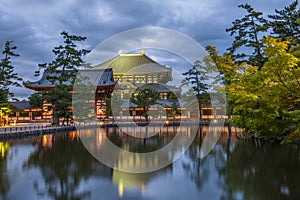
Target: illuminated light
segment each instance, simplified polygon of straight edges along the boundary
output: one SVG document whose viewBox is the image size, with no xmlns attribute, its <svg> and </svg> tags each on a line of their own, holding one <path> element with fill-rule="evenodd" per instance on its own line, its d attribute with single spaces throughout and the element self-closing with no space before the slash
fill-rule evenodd
<svg viewBox="0 0 300 200">
<path fill-rule="evenodd" d="M 3 144 L 2 143 L 1 148 L 2 158 L 4 158 L 5 154 L 5 149 Z"/>
<path fill-rule="evenodd" d="M 106 124 L 102 121 L 100 121 L 99 125 L 102 127 Z"/>
<path fill-rule="evenodd" d="M 42 146 L 45 147 L 52 147 L 52 135 L 43 135 L 42 140 Z"/>
<path fill-rule="evenodd" d="M 217 123 L 218 121 L 219 120 L 215 119 L 214 118 L 213 123 Z"/>
<path fill-rule="evenodd" d="M 103 115 L 105 113 L 103 109 L 100 108 L 98 111 L 99 114 Z"/>
<path fill-rule="evenodd" d="M 166 120 L 165 124 L 166 123 L 167 126 L 170 122 L 169 121 L 169 120 Z"/>
<path fill-rule="evenodd" d="M 72 141 L 76 138 L 77 134 L 76 136 L 76 132 L 70 132 L 69 135 Z"/>
<path fill-rule="evenodd" d="M 0 149 L 1 157 L 4 158 L 7 152 L 9 147 L 9 143 L 5 142 L 0 142 Z"/>
<path fill-rule="evenodd" d="M 124 186 L 122 180 L 121 180 L 118 185 L 118 193 L 120 197 L 123 197 L 124 190 Z"/>
<path fill-rule="evenodd" d="M 43 138 L 43 146 L 47 146 L 47 139 L 48 139 L 46 135 L 44 135 Z"/>
<path fill-rule="evenodd" d="M 103 141 L 103 137 L 102 133 L 98 133 L 98 145 L 100 145 L 101 146 Z"/>
<path fill-rule="evenodd" d="M 142 182 L 141 190 L 143 196 L 146 190 L 146 186 L 145 182 Z"/>
</svg>

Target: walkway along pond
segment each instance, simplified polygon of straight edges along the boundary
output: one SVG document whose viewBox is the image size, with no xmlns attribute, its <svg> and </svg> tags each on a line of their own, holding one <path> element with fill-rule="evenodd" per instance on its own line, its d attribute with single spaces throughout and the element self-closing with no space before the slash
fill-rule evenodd
<svg viewBox="0 0 300 200">
<path fill-rule="evenodd" d="M 60 132 L 72 131 L 78 129 L 84 129 L 102 127 L 116 127 L 120 126 L 124 127 L 128 126 L 128 123 L 124 122 L 125 123 L 121 123 L 115 124 L 116 123 L 90 124 L 77 126 L 73 125 L 69 126 L 62 126 L 42 125 L 36 124 L 24 126 L 16 126 L 6 127 L 0 128 L 0 140 L 14 139 L 27 137 L 32 136 L 37 136 L 47 134 L 54 134 Z M 179 126 L 180 124 L 181 123 L 171 121 L 165 124 L 161 123 L 153 123 L 150 125 L 157 126 L 162 126 L 160 125 L 169 126 Z M 205 121 L 199 123 L 200 126 L 209 126 L 211 122 Z M 187 125 L 192 124 L 196 124 L 193 122 L 182 122 Z M 145 123 L 139 123 L 139 125 L 148 125 Z M 228 126 L 228 122 L 223 125 Z"/>
</svg>

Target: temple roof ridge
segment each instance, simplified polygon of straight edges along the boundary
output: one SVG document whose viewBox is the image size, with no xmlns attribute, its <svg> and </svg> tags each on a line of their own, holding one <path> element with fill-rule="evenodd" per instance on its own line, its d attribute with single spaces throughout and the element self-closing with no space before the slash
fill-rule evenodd
<svg viewBox="0 0 300 200">
<path fill-rule="evenodd" d="M 112 68 L 114 72 L 114 74 L 125 73 L 129 71 L 138 66 L 144 65 L 147 64 L 151 64 L 155 65 L 160 68 L 160 70 L 164 71 L 168 71 L 171 69 L 163 65 L 158 63 L 144 53 L 136 54 L 127 54 L 119 53 L 118 55 L 106 61 L 105 62 L 94 66 L 92 69 L 99 69 Z"/>
</svg>

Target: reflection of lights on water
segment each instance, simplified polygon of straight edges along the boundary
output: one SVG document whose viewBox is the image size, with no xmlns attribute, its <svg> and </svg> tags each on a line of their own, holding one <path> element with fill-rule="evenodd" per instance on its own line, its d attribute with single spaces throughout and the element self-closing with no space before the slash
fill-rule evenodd
<svg viewBox="0 0 300 200">
<path fill-rule="evenodd" d="M 141 190 L 142 194 L 144 194 L 146 190 L 146 186 L 145 182 L 142 182 Z"/>
<path fill-rule="evenodd" d="M 46 146 L 47 144 L 47 136 L 45 134 L 43 137 L 43 144 L 41 145 Z"/>
<path fill-rule="evenodd" d="M 9 147 L 9 143 L 7 142 L 0 142 L 0 147 L 1 157 L 4 158 L 6 154 L 6 152 L 7 152 Z"/>
<path fill-rule="evenodd" d="M 80 131 L 80 134 L 82 134 L 86 137 L 91 137 L 92 133 L 92 130 L 83 130 L 85 131 Z"/>
<path fill-rule="evenodd" d="M 100 126 L 101 127 L 102 127 L 106 124 L 102 121 L 101 120 L 99 124 Z"/>
<path fill-rule="evenodd" d="M 77 132 L 73 131 L 69 133 L 69 135 L 72 141 L 73 140 L 77 137 Z"/>
<path fill-rule="evenodd" d="M 122 180 L 120 180 L 118 184 L 118 193 L 120 197 L 123 197 L 124 190 L 124 186 Z"/>
<path fill-rule="evenodd" d="M 142 174 L 128 173 L 115 170 L 113 172 L 112 179 L 113 183 L 117 186 L 118 190 L 119 197 L 123 197 L 124 195 L 125 189 L 137 189 L 141 191 L 142 195 L 145 193 L 146 189 L 146 183 L 153 175 L 146 173 L 147 174 Z"/>
<path fill-rule="evenodd" d="M 101 146 L 103 142 L 103 136 L 101 132 L 99 133 L 98 134 L 98 144 L 96 145 Z"/>
<path fill-rule="evenodd" d="M 97 147 L 100 147 L 104 145 L 105 141 L 107 138 L 106 133 L 107 135 L 106 131 L 108 130 L 104 129 L 97 129 L 96 139 L 97 145 Z"/>
<path fill-rule="evenodd" d="M 5 151 L 4 146 L 2 141 L 0 145 L 1 147 L 1 155 L 3 159 L 5 155 Z"/>
<path fill-rule="evenodd" d="M 124 150 L 129 151 L 130 151 L 130 145 L 128 144 L 124 144 L 123 147 Z"/>
<path fill-rule="evenodd" d="M 52 135 L 43 135 L 42 142 L 42 146 L 47 147 L 52 147 Z"/>
<path fill-rule="evenodd" d="M 125 157 L 121 155 L 119 156 L 118 161 L 116 167 L 118 167 L 126 170 L 134 168 L 140 168 L 153 167 L 157 167 L 159 163 L 159 160 L 157 156 L 155 156 L 151 159 L 147 159 L 139 154 L 132 154 L 134 155 L 127 156 Z"/>
</svg>

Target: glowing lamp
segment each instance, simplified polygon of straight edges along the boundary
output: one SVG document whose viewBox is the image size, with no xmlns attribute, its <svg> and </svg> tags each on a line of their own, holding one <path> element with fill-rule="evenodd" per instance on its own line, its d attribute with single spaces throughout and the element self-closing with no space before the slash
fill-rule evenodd
<svg viewBox="0 0 300 200">
<path fill-rule="evenodd" d="M 101 120 L 99 125 L 102 127 L 103 127 L 105 123 L 102 121 Z"/>
</svg>

